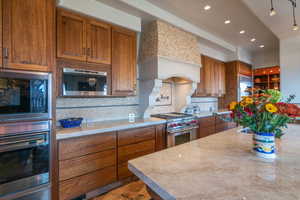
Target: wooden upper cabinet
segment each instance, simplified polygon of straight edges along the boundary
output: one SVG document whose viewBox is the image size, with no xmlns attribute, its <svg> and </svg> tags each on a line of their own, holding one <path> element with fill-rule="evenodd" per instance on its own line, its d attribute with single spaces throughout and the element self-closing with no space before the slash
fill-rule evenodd
<svg viewBox="0 0 300 200">
<path fill-rule="evenodd" d="M 211 58 L 207 56 L 201 56 L 202 67 L 200 70 L 200 82 L 198 85 L 198 87 L 194 96 L 213 96 L 215 97 L 224 95 L 226 91 L 225 88 L 225 63 L 221 61 Z"/>
<path fill-rule="evenodd" d="M 89 20 L 87 24 L 87 61 L 90 62 L 98 63 L 111 64 L 111 26 L 107 24 L 97 21 L 93 20 Z"/>
<path fill-rule="evenodd" d="M 112 95 L 121 96 L 126 96 L 135 95 L 136 91 L 136 36 L 135 32 L 128 31 L 128 30 L 116 27 L 113 27 L 112 34 Z"/>
<path fill-rule="evenodd" d="M 57 57 L 78 60 L 82 61 L 86 61 L 86 20 L 80 16 L 71 12 L 62 9 L 58 9 L 57 16 Z"/>
<path fill-rule="evenodd" d="M 31 70 L 38 71 L 51 71 L 54 60 L 54 37 L 55 25 L 54 27 L 55 4 L 55 0 L 28 0 L 24 1 L 14 0 L 3 0 L 3 47 L 4 67 L 11 69 Z"/>
<path fill-rule="evenodd" d="M 240 74 L 247 76 L 252 76 L 252 66 L 248 64 L 238 61 L 237 65 L 238 64 L 239 75 Z"/>
</svg>

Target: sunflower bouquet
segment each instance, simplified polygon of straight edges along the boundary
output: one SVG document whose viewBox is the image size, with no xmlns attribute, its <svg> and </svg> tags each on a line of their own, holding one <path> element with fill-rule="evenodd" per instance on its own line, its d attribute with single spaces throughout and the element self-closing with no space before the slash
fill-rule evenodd
<svg viewBox="0 0 300 200">
<path fill-rule="evenodd" d="M 284 102 L 282 102 L 282 96 L 279 90 L 266 90 L 264 91 L 260 91 L 254 92 L 253 96 L 245 97 L 239 102 L 233 102 L 228 106 L 232 112 L 230 117 L 236 122 L 244 127 L 250 128 L 252 132 L 257 133 L 272 133 L 275 137 L 279 138 L 283 135 L 282 128 L 287 127 L 287 123 L 291 122 L 294 118 L 300 116 L 300 108 L 296 105 L 290 103 L 296 96 L 292 95 Z"/>
</svg>

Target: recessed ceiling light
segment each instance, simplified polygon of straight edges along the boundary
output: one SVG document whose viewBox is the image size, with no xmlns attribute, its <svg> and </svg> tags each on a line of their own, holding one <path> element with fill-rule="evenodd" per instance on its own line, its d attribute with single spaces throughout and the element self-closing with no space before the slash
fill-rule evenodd
<svg viewBox="0 0 300 200">
<path fill-rule="evenodd" d="M 245 30 L 241 30 L 240 33 L 240 34 L 244 34 L 245 32 Z"/>
<path fill-rule="evenodd" d="M 231 22 L 230 20 L 227 20 L 223 23 L 228 24 L 232 23 Z"/>
<path fill-rule="evenodd" d="M 204 10 L 210 10 L 211 8 L 211 6 L 210 5 L 206 5 L 204 8 Z"/>
<path fill-rule="evenodd" d="M 257 39 L 253 38 L 252 37 L 251 42 L 255 42 L 256 40 Z"/>
<path fill-rule="evenodd" d="M 261 48 L 262 48 L 266 47 L 263 45 L 258 46 Z"/>
</svg>

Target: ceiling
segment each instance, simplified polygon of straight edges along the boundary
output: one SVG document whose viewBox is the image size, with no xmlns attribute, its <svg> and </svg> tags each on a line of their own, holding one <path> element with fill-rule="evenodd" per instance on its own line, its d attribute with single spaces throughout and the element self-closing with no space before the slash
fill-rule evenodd
<svg viewBox="0 0 300 200">
<path fill-rule="evenodd" d="M 266 0 L 146 0 L 149 2 L 173 14 L 198 27 L 212 34 L 237 47 L 243 48 L 253 53 L 267 51 L 270 49 L 278 49 L 279 45 L 279 40 L 271 30 L 267 28 L 265 24 L 261 22 L 259 18 L 242 2 L 245 1 L 258 1 L 256 6 L 259 7 L 262 1 L 268 1 Z M 98 1 L 142 18 L 143 23 L 156 19 L 154 17 L 133 8 L 117 0 L 96 0 Z M 211 9 L 207 11 L 203 10 L 205 5 L 210 5 Z M 230 24 L 225 24 L 224 21 L 228 19 L 232 20 Z M 246 30 L 245 34 L 240 34 L 240 30 Z M 264 45 L 266 48 L 260 49 L 259 45 Z M 254 42 L 249 41 L 253 38 L 257 40 Z M 280 2 L 284 0 L 276 0 Z M 266 12 L 268 14 L 268 8 Z"/>
<path fill-rule="evenodd" d="M 260 51 L 259 46 L 263 44 L 265 46 L 264 50 L 278 48 L 278 39 L 249 9 L 241 0 L 164 0 L 147 0 L 150 2 L 161 8 L 166 10 L 211 33 L 238 47 L 244 48 L 252 52 Z M 203 9 L 205 5 L 210 5 L 211 9 L 207 11 Z M 232 22 L 226 25 L 224 21 L 228 19 Z M 245 34 L 240 34 L 240 30 L 246 30 Z M 249 41 L 253 38 L 257 38 L 255 42 Z M 261 2 L 266 0 L 256 0 Z M 258 7 L 262 3 L 257 3 Z M 253 0 L 244 0 L 248 2 Z"/>
<path fill-rule="evenodd" d="M 283 39 L 289 37 L 300 35 L 300 30 L 296 31 L 292 30 L 293 21 L 292 14 L 292 9 L 291 4 L 287 1 L 289 0 L 273 0 L 274 4 L 274 10 L 275 8 L 277 14 L 275 16 L 271 17 L 269 16 L 270 6 L 270 0 L 242 0 L 252 11 L 267 27 L 271 29 L 272 32 L 276 34 L 279 38 Z M 298 22 L 298 25 L 300 25 L 300 10 L 299 5 L 297 5 L 296 12 L 296 18 Z M 298 1 L 298 4 L 300 4 L 300 1 Z"/>
</svg>

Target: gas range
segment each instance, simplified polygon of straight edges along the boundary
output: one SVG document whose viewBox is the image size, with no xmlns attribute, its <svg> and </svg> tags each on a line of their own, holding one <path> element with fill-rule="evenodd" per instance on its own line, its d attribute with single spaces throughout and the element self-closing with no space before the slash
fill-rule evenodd
<svg viewBox="0 0 300 200">
<path fill-rule="evenodd" d="M 172 112 L 172 113 L 159 114 L 151 115 L 153 117 L 165 119 L 167 120 L 167 131 L 168 133 L 172 133 L 179 132 L 188 131 L 192 129 L 198 128 L 198 123 L 197 118 L 193 115 L 181 113 Z"/>
</svg>

